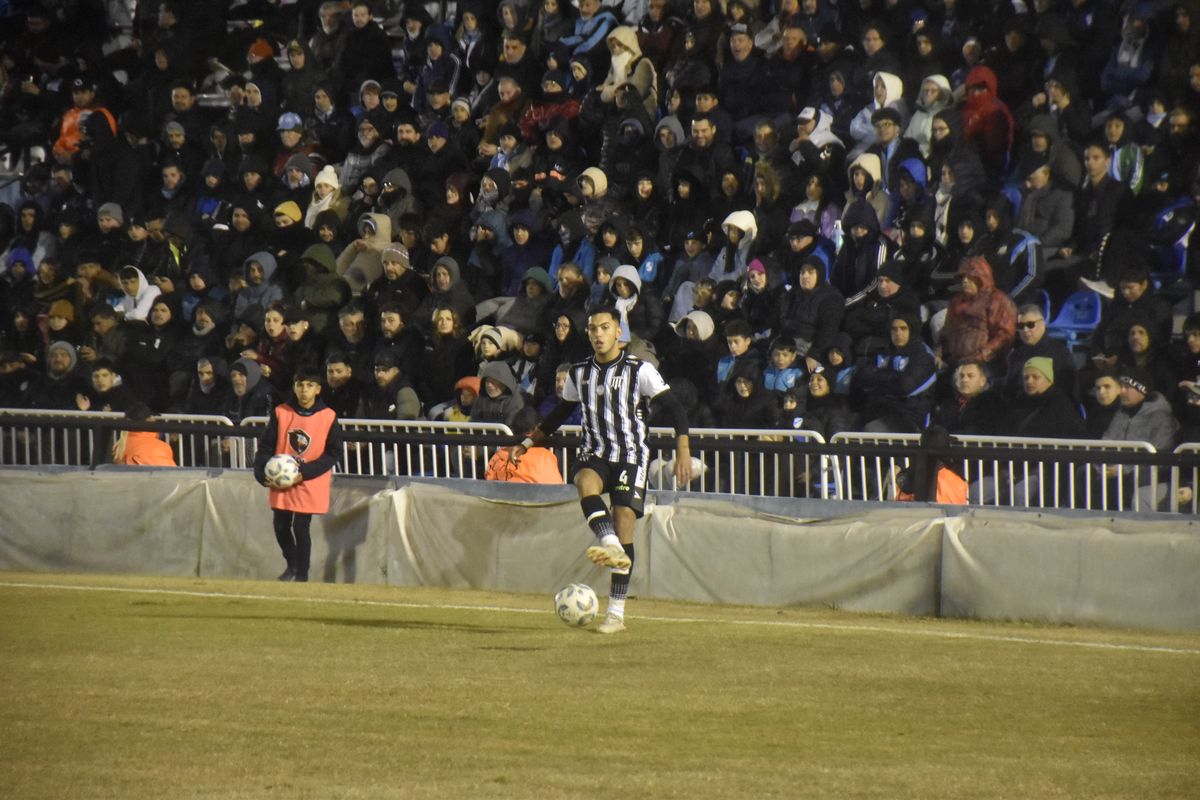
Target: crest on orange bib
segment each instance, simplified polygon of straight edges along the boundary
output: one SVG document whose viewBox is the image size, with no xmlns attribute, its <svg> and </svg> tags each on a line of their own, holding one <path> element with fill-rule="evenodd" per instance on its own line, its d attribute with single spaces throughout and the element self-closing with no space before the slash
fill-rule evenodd
<svg viewBox="0 0 1200 800">
<path fill-rule="evenodd" d="M 311 436 L 305 431 L 298 428 L 288 430 L 288 443 L 291 450 L 298 456 L 303 456 L 307 450 L 311 442 Z"/>
</svg>

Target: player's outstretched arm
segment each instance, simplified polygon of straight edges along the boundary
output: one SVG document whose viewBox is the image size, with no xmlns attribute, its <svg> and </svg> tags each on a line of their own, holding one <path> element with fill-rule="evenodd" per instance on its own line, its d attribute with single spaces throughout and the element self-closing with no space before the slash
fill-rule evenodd
<svg viewBox="0 0 1200 800">
<path fill-rule="evenodd" d="M 653 405 L 662 410 L 671 421 L 676 435 L 676 445 L 674 473 L 678 489 L 686 488 L 692 477 L 688 424 L 686 410 L 671 390 L 667 389 L 654 396 L 651 401 Z"/>
<path fill-rule="evenodd" d="M 676 438 L 675 463 L 674 472 L 677 489 L 685 489 L 691 481 L 692 475 L 692 470 L 689 441 L 689 437 L 685 434 Z"/>
</svg>

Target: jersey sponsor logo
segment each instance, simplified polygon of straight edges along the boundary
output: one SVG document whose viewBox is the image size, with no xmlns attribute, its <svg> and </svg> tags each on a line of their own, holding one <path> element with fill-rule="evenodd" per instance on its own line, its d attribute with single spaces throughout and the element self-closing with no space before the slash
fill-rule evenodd
<svg viewBox="0 0 1200 800">
<path fill-rule="evenodd" d="M 301 456 L 305 454 L 311 443 L 311 437 L 304 429 L 294 428 L 288 431 L 288 441 L 289 447 L 296 455 Z"/>
</svg>

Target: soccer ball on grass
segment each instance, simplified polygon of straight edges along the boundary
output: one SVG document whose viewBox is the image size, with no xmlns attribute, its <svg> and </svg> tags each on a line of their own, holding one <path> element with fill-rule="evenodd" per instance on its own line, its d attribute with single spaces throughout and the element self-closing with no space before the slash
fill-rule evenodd
<svg viewBox="0 0 1200 800">
<path fill-rule="evenodd" d="M 276 454 L 269 459 L 264 470 L 265 479 L 270 486 L 277 489 L 287 489 L 300 482 L 301 478 L 299 463 L 294 456 L 283 454 Z"/>
<path fill-rule="evenodd" d="M 560 619 L 566 624 L 573 627 L 582 627 L 588 625 L 596 618 L 599 608 L 599 602 L 596 594 L 591 587 L 583 584 L 570 584 L 559 591 L 555 596 L 555 608 Z"/>
</svg>

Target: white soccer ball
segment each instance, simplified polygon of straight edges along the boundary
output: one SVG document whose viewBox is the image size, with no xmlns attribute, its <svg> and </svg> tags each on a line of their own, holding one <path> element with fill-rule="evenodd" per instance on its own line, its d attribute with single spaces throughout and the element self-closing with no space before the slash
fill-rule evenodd
<svg viewBox="0 0 1200 800">
<path fill-rule="evenodd" d="M 588 625 L 596 618 L 599 608 L 599 602 L 596 594 L 591 587 L 583 584 L 570 584 L 559 591 L 555 596 L 555 608 L 560 619 L 566 624 L 573 627 L 582 627 Z"/>
<path fill-rule="evenodd" d="M 271 457 L 266 464 L 264 472 L 267 483 L 277 489 L 287 489 L 300 482 L 301 476 L 299 464 L 295 457 L 285 454 L 278 454 Z"/>
</svg>

